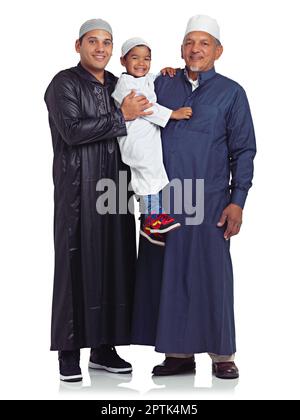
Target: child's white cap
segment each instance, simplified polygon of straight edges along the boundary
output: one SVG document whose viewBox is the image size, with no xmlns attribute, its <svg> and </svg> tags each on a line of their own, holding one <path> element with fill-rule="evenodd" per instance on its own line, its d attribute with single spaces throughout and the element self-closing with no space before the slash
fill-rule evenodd
<svg viewBox="0 0 300 420">
<path fill-rule="evenodd" d="M 216 20 L 206 15 L 195 15 L 189 19 L 185 33 L 185 37 L 188 33 L 195 31 L 201 31 L 206 32 L 213 36 L 215 38 L 220 41 L 220 29 L 218 24 Z"/>
<path fill-rule="evenodd" d="M 137 46 L 145 46 L 149 48 L 151 52 L 151 49 L 148 43 L 144 40 L 143 39 L 138 37 L 133 37 L 135 38 L 131 38 L 124 42 L 121 49 L 121 57 L 123 57 L 133 48 Z"/>
</svg>

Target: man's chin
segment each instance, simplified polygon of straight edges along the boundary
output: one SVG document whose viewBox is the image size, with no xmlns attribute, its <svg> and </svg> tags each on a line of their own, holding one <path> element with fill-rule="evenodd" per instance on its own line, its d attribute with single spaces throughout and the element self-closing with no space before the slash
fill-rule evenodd
<svg viewBox="0 0 300 420">
<path fill-rule="evenodd" d="M 200 67 L 196 66 L 190 66 L 189 69 L 190 71 L 195 72 L 200 72 L 202 69 Z"/>
<path fill-rule="evenodd" d="M 97 69 L 99 70 L 103 70 L 107 65 L 109 60 L 107 61 L 100 61 L 94 60 L 96 61 L 91 62 L 91 65 Z"/>
<path fill-rule="evenodd" d="M 97 71 L 103 71 L 105 68 L 107 64 L 103 65 L 97 65 L 99 66 L 95 65 L 93 67 L 96 72 Z"/>
</svg>

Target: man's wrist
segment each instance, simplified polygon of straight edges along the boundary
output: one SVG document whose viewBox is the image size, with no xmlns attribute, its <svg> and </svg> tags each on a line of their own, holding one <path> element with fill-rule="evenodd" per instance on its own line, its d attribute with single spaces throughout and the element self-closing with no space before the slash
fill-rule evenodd
<svg viewBox="0 0 300 420">
<path fill-rule="evenodd" d="M 123 112 L 122 113 L 121 108 L 117 108 L 116 113 L 117 117 L 120 127 L 124 127 L 126 130 L 126 121 L 124 117 Z"/>
<path fill-rule="evenodd" d="M 231 204 L 235 204 L 239 206 L 242 210 L 244 207 L 248 192 L 237 188 L 236 188 L 232 190 L 231 195 Z"/>
</svg>

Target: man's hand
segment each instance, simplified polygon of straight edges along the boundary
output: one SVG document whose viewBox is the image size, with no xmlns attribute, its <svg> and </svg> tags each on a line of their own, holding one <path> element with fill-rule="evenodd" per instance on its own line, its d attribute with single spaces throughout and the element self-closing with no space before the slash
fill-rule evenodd
<svg viewBox="0 0 300 420">
<path fill-rule="evenodd" d="M 153 104 L 149 102 L 147 98 L 144 96 L 136 96 L 136 92 L 133 90 L 130 94 L 125 97 L 120 108 L 123 114 L 125 121 L 130 121 L 136 119 L 136 118 L 153 114 L 153 112 L 152 111 L 144 112 L 146 109 L 150 108 Z"/>
<path fill-rule="evenodd" d="M 242 217 L 243 209 L 239 206 L 235 204 L 229 204 L 224 210 L 218 223 L 217 226 L 220 227 L 224 226 L 225 222 L 227 222 L 227 225 L 226 230 L 224 234 L 224 239 L 228 240 L 233 236 L 238 234 L 239 233 L 242 222 Z"/>
<path fill-rule="evenodd" d="M 167 73 L 171 78 L 174 77 L 176 75 L 176 71 L 177 69 L 170 67 L 166 67 L 164 68 L 160 71 L 163 76 L 165 76 Z"/>
</svg>

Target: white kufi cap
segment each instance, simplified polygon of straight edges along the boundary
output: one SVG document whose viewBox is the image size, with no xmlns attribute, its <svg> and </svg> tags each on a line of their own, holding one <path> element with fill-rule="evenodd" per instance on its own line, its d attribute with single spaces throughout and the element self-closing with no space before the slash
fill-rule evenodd
<svg viewBox="0 0 300 420">
<path fill-rule="evenodd" d="M 188 22 L 185 34 L 185 36 L 189 33 L 195 31 L 201 31 L 206 32 L 213 36 L 215 38 L 220 41 L 220 29 L 218 24 L 216 20 L 206 15 L 196 15 L 192 17 L 191 17 Z"/>
<path fill-rule="evenodd" d="M 113 36 L 112 29 L 109 23 L 101 19 L 90 19 L 82 24 L 79 31 L 79 38 L 80 38 L 88 32 L 96 29 L 103 30 L 107 32 Z"/>
<path fill-rule="evenodd" d="M 133 48 L 137 46 L 142 45 L 148 47 L 150 50 L 151 52 L 151 49 L 149 45 L 146 41 L 141 38 L 137 37 L 133 37 L 135 38 L 131 38 L 124 42 L 121 49 L 121 56 L 123 57 Z"/>
</svg>

